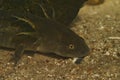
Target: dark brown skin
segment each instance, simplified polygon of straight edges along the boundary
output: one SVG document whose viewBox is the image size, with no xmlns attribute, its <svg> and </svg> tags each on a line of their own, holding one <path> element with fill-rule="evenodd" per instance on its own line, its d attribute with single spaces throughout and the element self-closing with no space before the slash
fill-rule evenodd
<svg viewBox="0 0 120 80">
<path fill-rule="evenodd" d="M 21 0 L 23 1 L 19 0 L 1 0 L 0 3 L 0 9 L 10 11 L 8 12 L 12 12 L 10 13 L 17 15 L 15 14 L 21 13 L 25 15 L 28 13 L 32 13 L 31 14 L 46 18 L 46 17 L 41 7 L 40 6 L 41 4 L 42 6 L 49 17 L 49 18 L 54 19 L 58 22 L 66 25 L 70 25 L 71 23 L 77 15 L 80 9 L 81 8 L 82 8 L 85 2 L 89 0 Z M 71 26 L 66 26 L 69 27 Z"/>
<path fill-rule="evenodd" d="M 66 27 L 66 26 L 56 22 L 56 21 L 51 20 L 34 16 L 30 14 L 27 14 L 29 15 L 25 17 L 23 16 L 12 16 L 14 19 L 10 20 L 11 19 L 11 16 L 10 19 L 9 19 L 5 19 L 8 20 L 8 21 L 5 22 L 8 24 L 4 25 L 4 17 L 0 18 L 3 20 L 0 20 L 0 46 L 5 47 L 10 47 L 15 48 L 15 46 L 16 46 L 20 47 L 22 44 L 25 49 L 30 50 L 38 51 L 43 52 L 47 52 L 54 53 L 61 56 L 66 57 L 78 57 L 78 58 L 87 56 L 89 53 L 89 49 L 83 38 L 74 33 L 73 31 Z M 21 30 L 23 26 L 19 27 L 18 26 L 14 26 L 9 23 L 9 20 L 10 22 L 21 21 L 23 23 L 28 24 L 32 29 L 33 27 L 33 31 L 27 32 L 25 32 Z M 13 24 L 18 24 L 17 22 Z"/>
<path fill-rule="evenodd" d="M 29 15 L 25 17 L 15 17 L 19 20 L 25 19 L 23 21 L 25 20 L 26 21 L 27 19 L 28 23 L 32 22 L 33 24 L 31 25 L 35 26 L 35 27 L 37 34 L 38 35 L 36 35 L 39 40 L 40 38 L 40 43 L 41 41 L 39 48 L 38 46 L 38 50 L 40 50 L 44 52 L 44 51 L 47 52 L 52 52 L 65 57 L 82 57 L 86 56 L 86 55 L 89 51 L 89 49 L 84 40 L 84 39 L 76 34 L 71 30 L 64 25 L 61 24 L 55 21 L 48 19 L 43 18 L 39 18 L 35 16 L 27 14 Z"/>
<path fill-rule="evenodd" d="M 88 1 L 89 0 L 48 0 L 52 3 L 51 4 L 53 7 L 55 11 L 56 16 L 55 14 L 56 21 L 60 22 L 61 23 L 66 25 L 70 25 L 73 20 L 74 20 L 77 15 L 79 11 L 84 5 L 84 3 Z M 69 27 L 71 26 L 66 26 Z"/>
</svg>

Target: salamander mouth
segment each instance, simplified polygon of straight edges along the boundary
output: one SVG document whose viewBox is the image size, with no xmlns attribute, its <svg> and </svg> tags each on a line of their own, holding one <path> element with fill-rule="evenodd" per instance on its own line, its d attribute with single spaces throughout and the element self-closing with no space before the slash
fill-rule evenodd
<svg viewBox="0 0 120 80">
<path fill-rule="evenodd" d="M 80 64 L 84 58 L 85 57 L 79 57 L 77 58 L 73 58 L 73 63 L 78 64 Z"/>
<path fill-rule="evenodd" d="M 73 63 L 78 64 L 80 64 L 84 58 L 90 54 L 90 50 L 89 50 L 86 55 L 79 57 L 77 57 L 73 58 Z"/>
</svg>

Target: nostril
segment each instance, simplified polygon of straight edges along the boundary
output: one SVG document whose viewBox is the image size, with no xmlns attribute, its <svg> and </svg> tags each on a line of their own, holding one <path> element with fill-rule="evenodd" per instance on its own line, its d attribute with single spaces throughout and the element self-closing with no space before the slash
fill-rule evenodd
<svg viewBox="0 0 120 80">
<path fill-rule="evenodd" d="M 90 53 L 90 49 L 87 45 L 85 53 L 88 54 Z"/>
<path fill-rule="evenodd" d="M 88 49 L 85 54 L 87 54 L 84 56 L 88 56 L 90 53 L 91 51 L 88 47 Z"/>
<path fill-rule="evenodd" d="M 80 52 L 84 55 L 82 56 L 85 57 L 89 55 L 91 51 L 89 47 L 86 47 L 86 49 L 84 49 Z"/>
<path fill-rule="evenodd" d="M 89 50 L 88 55 L 92 52 L 89 48 Z"/>
</svg>

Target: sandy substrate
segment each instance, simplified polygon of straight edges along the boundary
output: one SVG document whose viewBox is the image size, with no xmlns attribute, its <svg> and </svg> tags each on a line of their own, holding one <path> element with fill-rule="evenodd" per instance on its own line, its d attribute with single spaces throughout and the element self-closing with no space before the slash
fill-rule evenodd
<svg viewBox="0 0 120 80">
<path fill-rule="evenodd" d="M 76 18 L 74 23 L 72 24 L 73 28 L 71 29 L 84 38 L 91 49 L 91 51 L 90 55 L 85 58 L 81 63 L 82 64 L 74 64 L 71 59 L 65 59 L 52 57 L 39 54 L 29 55 L 25 54 L 22 58 L 19 63 L 16 67 L 13 67 L 12 63 L 9 63 L 9 60 L 14 51 L 0 49 L 0 80 L 120 80 L 120 0 L 106 0 L 103 4 L 94 6 L 91 6 L 85 5 L 80 11 L 77 18 Z"/>
</svg>

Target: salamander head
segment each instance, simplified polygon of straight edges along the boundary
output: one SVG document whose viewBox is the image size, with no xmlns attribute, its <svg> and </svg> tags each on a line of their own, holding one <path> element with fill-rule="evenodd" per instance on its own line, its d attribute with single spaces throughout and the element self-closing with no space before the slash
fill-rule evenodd
<svg viewBox="0 0 120 80">
<path fill-rule="evenodd" d="M 70 35 L 63 35 L 61 38 L 60 42 L 58 42 L 58 45 L 56 50 L 56 54 L 58 54 L 62 56 L 69 57 L 78 57 L 78 58 L 87 56 L 88 55 L 90 50 L 86 43 L 85 42 L 83 38 L 72 32 L 71 33 Z"/>
<path fill-rule="evenodd" d="M 84 39 L 76 34 L 71 30 L 67 28 L 66 30 L 66 28 L 62 28 L 62 26 L 60 29 L 56 27 L 54 27 L 54 28 L 50 30 L 51 29 L 47 29 L 50 31 L 43 31 L 45 37 L 42 37 L 41 44 L 39 48 L 40 51 L 52 52 L 58 55 L 65 57 L 74 57 L 72 58 L 77 57 L 84 57 L 88 55 L 90 50 L 86 43 Z M 47 32 L 46 34 L 44 33 Z"/>
</svg>

